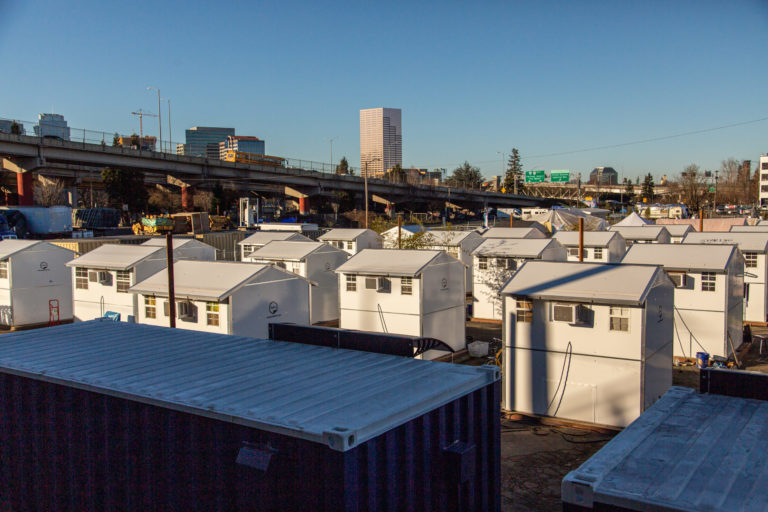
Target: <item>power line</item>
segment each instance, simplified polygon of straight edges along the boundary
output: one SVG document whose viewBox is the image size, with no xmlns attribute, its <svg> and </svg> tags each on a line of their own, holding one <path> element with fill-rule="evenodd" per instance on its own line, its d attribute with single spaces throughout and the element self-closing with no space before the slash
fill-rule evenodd
<svg viewBox="0 0 768 512">
<path fill-rule="evenodd" d="M 528 156 L 527 158 L 538 158 L 565 155 L 591 151 L 608 149 L 665 140 L 720 130 L 730 128 L 756 123 L 768 120 L 768 116 L 758 119 L 730 124 L 716 127 L 698 130 L 676 134 L 622 143 L 581 149 L 568 151 L 544 154 Z"/>
</svg>

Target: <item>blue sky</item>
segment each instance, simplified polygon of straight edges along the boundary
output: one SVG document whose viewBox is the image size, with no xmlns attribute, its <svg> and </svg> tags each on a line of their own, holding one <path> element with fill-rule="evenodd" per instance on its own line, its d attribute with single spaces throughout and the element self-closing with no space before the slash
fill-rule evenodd
<svg viewBox="0 0 768 512">
<path fill-rule="evenodd" d="M 320 2 L 69 2 L 0 0 L 0 117 L 30 120 L 47 111 L 64 114 L 71 126 L 129 134 L 139 129 L 133 110 L 157 111 L 157 99 L 147 86 L 159 87 L 172 102 L 173 140 L 183 141 L 183 129 L 197 125 L 236 127 L 237 133 L 265 138 L 269 154 L 325 161 L 329 160 L 329 138 L 335 136 L 334 159 L 346 155 L 354 167 L 359 165 L 359 109 L 381 106 L 403 109 L 403 165 L 451 169 L 466 159 L 488 175 L 501 173 L 501 153 L 517 146 L 525 168 L 564 169 L 585 172 L 599 165 L 613 166 L 624 176 L 677 174 L 690 162 L 712 170 L 728 157 L 754 160 L 768 151 L 768 120 L 731 128 L 644 144 L 550 156 L 554 154 L 688 132 L 768 117 L 768 0 L 719 1 L 569 2 Z M 156 135 L 157 121 L 145 119 L 145 132 Z"/>
</svg>

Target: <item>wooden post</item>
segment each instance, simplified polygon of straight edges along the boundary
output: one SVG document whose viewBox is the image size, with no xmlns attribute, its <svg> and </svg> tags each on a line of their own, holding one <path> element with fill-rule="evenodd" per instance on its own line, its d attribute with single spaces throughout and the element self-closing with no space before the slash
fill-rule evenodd
<svg viewBox="0 0 768 512">
<path fill-rule="evenodd" d="M 514 227 L 514 217 L 512 213 L 510 211 L 510 223 L 509 227 L 511 228 Z"/>
<path fill-rule="evenodd" d="M 584 246 L 583 248 L 584 242 L 584 219 L 579 217 L 579 261 L 583 263 L 584 255 Z"/>
<path fill-rule="evenodd" d="M 402 235 L 401 230 L 402 222 L 402 218 L 399 214 L 398 217 L 398 249 L 402 249 Z"/>
<path fill-rule="evenodd" d="M 699 232 L 703 232 L 704 231 L 703 228 L 704 223 L 703 222 L 703 209 L 700 209 L 699 212 Z"/>
<path fill-rule="evenodd" d="M 166 235 L 166 249 L 167 263 L 168 285 L 169 316 L 170 328 L 176 328 L 176 311 L 175 298 L 173 256 L 173 250 L 172 233 L 168 232 Z"/>
</svg>

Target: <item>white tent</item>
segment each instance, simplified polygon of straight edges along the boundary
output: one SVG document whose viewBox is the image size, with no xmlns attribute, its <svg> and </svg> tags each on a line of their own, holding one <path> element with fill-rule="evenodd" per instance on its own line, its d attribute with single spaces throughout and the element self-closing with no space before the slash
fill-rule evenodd
<svg viewBox="0 0 768 512">
<path fill-rule="evenodd" d="M 545 226 L 549 232 L 556 232 L 562 230 L 569 231 L 578 230 L 579 218 L 584 219 L 584 229 L 587 231 L 603 231 L 608 228 L 608 224 L 604 219 L 586 214 L 581 214 L 576 210 L 554 209 L 543 213 L 530 215 L 527 220 L 534 220 Z"/>
<path fill-rule="evenodd" d="M 619 222 L 614 225 L 617 226 L 642 226 L 650 224 L 654 224 L 648 220 L 643 218 L 635 212 L 632 213 Z"/>
</svg>

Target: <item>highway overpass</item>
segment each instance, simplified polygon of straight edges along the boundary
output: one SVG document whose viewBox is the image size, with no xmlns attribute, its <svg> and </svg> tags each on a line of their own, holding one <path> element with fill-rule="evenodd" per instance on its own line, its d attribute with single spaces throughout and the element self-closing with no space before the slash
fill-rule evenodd
<svg viewBox="0 0 768 512">
<path fill-rule="evenodd" d="M 99 172 L 106 167 L 138 170 L 145 174 L 145 182 L 162 182 L 181 187 L 183 205 L 189 209 L 195 187 L 208 187 L 217 182 L 230 182 L 247 194 L 251 190 L 268 190 L 278 192 L 298 199 L 303 209 L 307 209 L 310 197 L 328 195 L 338 191 L 345 191 L 362 198 L 364 194 L 364 180 L 360 177 L 327 173 L 295 168 L 277 167 L 231 162 L 128 148 L 0 133 L 0 154 L 3 170 L 16 173 L 20 200 L 20 204 L 32 204 L 33 173 L 65 179 L 69 187 L 76 187 L 82 178 Z M 527 196 L 451 188 L 443 186 L 415 185 L 368 179 L 369 194 L 375 201 L 398 205 L 444 201 L 470 208 L 491 207 L 522 207 L 539 205 L 548 201 Z"/>
</svg>

